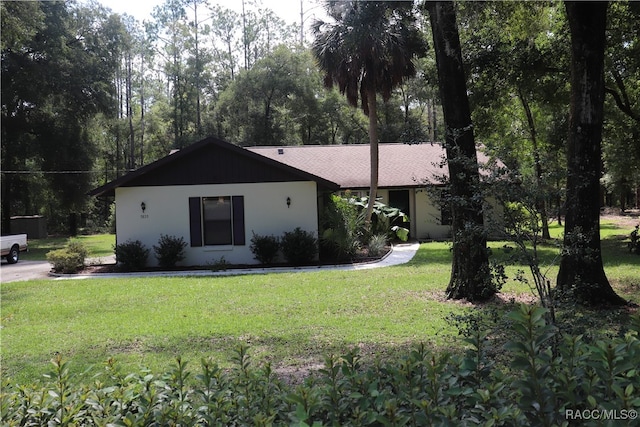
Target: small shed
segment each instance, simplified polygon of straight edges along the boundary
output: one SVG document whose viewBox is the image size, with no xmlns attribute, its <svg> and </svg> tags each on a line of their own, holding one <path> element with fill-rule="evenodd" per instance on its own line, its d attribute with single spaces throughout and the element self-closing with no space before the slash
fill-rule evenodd
<svg viewBox="0 0 640 427">
<path fill-rule="evenodd" d="M 39 239 L 47 237 L 47 227 L 46 218 L 41 215 L 33 215 L 29 216 L 14 216 L 10 218 L 10 234 L 27 234 L 28 239 Z"/>
</svg>

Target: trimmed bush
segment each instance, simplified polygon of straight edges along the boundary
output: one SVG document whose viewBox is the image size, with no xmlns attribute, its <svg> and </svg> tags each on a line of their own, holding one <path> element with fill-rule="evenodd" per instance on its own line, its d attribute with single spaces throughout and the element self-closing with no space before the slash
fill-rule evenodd
<svg viewBox="0 0 640 427">
<path fill-rule="evenodd" d="M 313 233 L 302 230 L 299 226 L 291 232 L 285 232 L 281 240 L 281 249 L 286 260 L 290 263 L 297 266 L 311 263 L 315 258 L 318 252 L 318 242 Z"/>
<path fill-rule="evenodd" d="M 254 254 L 254 258 L 262 264 L 271 264 L 276 258 L 280 249 L 280 241 L 278 237 L 271 235 L 264 236 L 253 233 L 253 236 L 251 240 L 250 251 Z"/>
<path fill-rule="evenodd" d="M 55 272 L 58 273 L 71 274 L 76 273 L 84 268 L 85 264 L 85 259 L 88 253 L 87 249 L 80 241 L 70 240 L 65 248 L 51 251 L 46 254 L 47 261 L 51 263 Z"/>
<path fill-rule="evenodd" d="M 158 242 L 158 246 L 154 245 L 153 248 L 160 267 L 167 268 L 171 268 L 181 261 L 185 258 L 184 250 L 187 245 L 182 237 L 170 236 L 162 234 Z"/>
<path fill-rule="evenodd" d="M 140 270 L 146 267 L 148 255 L 149 255 L 149 249 L 144 246 L 139 240 L 129 240 L 124 243 L 116 245 L 114 250 L 116 258 L 116 262 L 125 270 L 130 271 Z"/>
</svg>

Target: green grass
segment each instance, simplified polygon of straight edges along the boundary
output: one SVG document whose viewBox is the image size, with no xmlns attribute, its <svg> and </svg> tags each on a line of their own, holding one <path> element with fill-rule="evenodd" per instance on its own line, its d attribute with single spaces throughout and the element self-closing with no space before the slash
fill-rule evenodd
<svg viewBox="0 0 640 427">
<path fill-rule="evenodd" d="M 255 358 L 272 362 L 275 367 L 298 367 L 322 363 L 323 354 L 339 353 L 358 345 L 369 358 L 392 356 L 415 343 L 424 342 L 436 349 L 451 349 L 457 331 L 446 315 L 464 313 L 476 308 L 470 304 L 444 300 L 444 290 L 449 280 L 451 255 L 447 243 L 424 243 L 413 260 L 406 265 L 365 271 L 333 271 L 221 277 L 139 278 L 15 282 L 2 285 L 2 375 L 21 383 L 37 381 L 48 368 L 49 361 L 59 352 L 76 373 L 89 368 L 98 369 L 110 356 L 119 361 L 125 372 L 147 367 L 157 372 L 166 370 L 175 356 L 180 355 L 194 366 L 203 357 L 212 357 L 224 367 L 240 343 L 248 343 Z M 607 274 L 616 290 L 624 297 L 640 304 L 640 257 L 628 253 L 623 240 L 631 230 L 619 229 L 603 242 Z M 527 286 L 511 280 L 503 289 L 506 298 L 531 293 Z M 551 264 L 559 250 L 551 244 L 542 249 L 542 262 Z M 508 259 L 502 250 L 505 242 L 492 242 L 494 257 Z M 523 266 L 512 262 L 506 269 L 511 278 Z M 553 281 L 556 270 L 552 266 L 548 275 Z"/>
<path fill-rule="evenodd" d="M 65 247 L 69 240 L 69 237 L 50 237 L 42 239 L 32 239 L 28 241 L 29 251 L 20 255 L 21 259 L 34 261 L 37 260 L 42 261 L 46 260 L 46 253 L 52 250 L 59 249 Z M 98 258 L 113 255 L 114 251 L 113 248 L 115 244 L 115 234 L 98 234 L 96 235 L 82 235 L 71 238 L 82 242 L 88 249 L 89 257 L 94 257 Z"/>
<path fill-rule="evenodd" d="M 208 278 L 145 278 L 110 280 L 56 281 L 36 281 L 2 285 L 2 336 L 3 371 L 19 380 L 32 380 L 42 373 L 55 353 L 60 353 L 80 370 L 92 365 L 98 365 L 112 356 L 126 364 L 156 368 L 167 366 L 173 356 L 180 354 L 187 360 L 197 361 L 202 356 L 213 356 L 221 362 L 229 360 L 234 348 L 241 342 L 248 343 L 256 355 L 265 356 L 278 364 L 301 363 L 311 360 L 320 362 L 322 353 L 341 351 L 351 345 L 362 345 L 374 352 L 387 352 L 412 342 L 432 340 L 435 346 L 446 344 L 437 334 L 450 329 L 444 320 L 447 312 L 464 310 L 463 306 L 438 302 L 434 297 L 448 274 L 446 265 L 433 266 L 442 272 L 436 276 L 427 268 L 413 264 L 408 266 L 356 272 L 324 272 Z"/>
</svg>

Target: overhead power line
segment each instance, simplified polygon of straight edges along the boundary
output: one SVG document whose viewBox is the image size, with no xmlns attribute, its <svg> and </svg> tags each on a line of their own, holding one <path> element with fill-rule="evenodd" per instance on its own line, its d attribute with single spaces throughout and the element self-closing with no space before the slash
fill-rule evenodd
<svg viewBox="0 0 640 427">
<path fill-rule="evenodd" d="M 2 170 L 1 173 L 8 174 L 70 174 L 93 174 L 116 173 L 125 173 L 130 171 L 124 170 L 119 171 L 113 170 L 96 170 L 88 171 L 90 170 L 74 171 L 43 171 L 21 170 L 7 170 L 9 171 Z"/>
</svg>

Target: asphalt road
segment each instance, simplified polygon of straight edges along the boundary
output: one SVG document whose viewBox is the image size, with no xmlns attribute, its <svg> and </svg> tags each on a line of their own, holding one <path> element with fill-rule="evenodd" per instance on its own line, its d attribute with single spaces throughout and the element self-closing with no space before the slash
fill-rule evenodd
<svg viewBox="0 0 640 427">
<path fill-rule="evenodd" d="M 0 268 L 0 282 L 3 283 L 47 278 L 51 267 L 50 263 L 46 261 L 29 261 L 21 260 L 15 264 L 8 264 L 3 258 Z"/>
</svg>

